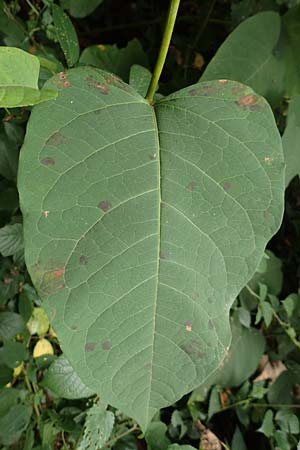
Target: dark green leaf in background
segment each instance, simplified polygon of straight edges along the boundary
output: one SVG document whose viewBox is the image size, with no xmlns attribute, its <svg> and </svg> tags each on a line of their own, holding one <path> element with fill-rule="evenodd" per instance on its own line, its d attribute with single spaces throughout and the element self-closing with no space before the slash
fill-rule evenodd
<svg viewBox="0 0 300 450">
<path fill-rule="evenodd" d="M 68 65 L 70 67 L 74 66 L 78 60 L 80 51 L 78 39 L 76 31 L 68 15 L 64 12 L 62 8 L 54 4 L 53 7 L 53 17 L 54 25 L 56 29 L 57 38 L 64 54 Z"/>
<path fill-rule="evenodd" d="M 12 338 L 23 331 L 25 324 L 21 316 L 18 314 L 11 312 L 6 311 L 4 312 L 0 312 L 0 339 L 3 340 L 8 340 Z"/>
<path fill-rule="evenodd" d="M 145 68 L 148 68 L 149 64 L 147 56 L 144 51 L 139 40 L 134 38 L 133 40 L 129 41 L 126 47 L 122 48 L 118 48 L 117 45 L 100 45 L 88 47 L 82 52 L 80 59 L 80 63 L 93 66 L 106 71 L 111 72 L 117 75 L 127 82 L 129 81 L 129 76 L 132 65 L 139 65 L 144 68 L 143 83 L 145 85 L 145 79 L 147 80 L 148 75 L 146 75 Z M 142 69 L 133 69 L 136 71 Z M 145 87 L 143 87 L 143 92 L 145 91 Z M 136 80 L 136 76 L 133 76 Z"/>
<path fill-rule="evenodd" d="M 286 182 L 286 187 L 295 176 L 300 174 L 300 95 L 294 95 L 291 100 L 289 106 L 288 110 L 288 114 L 287 125 L 284 132 L 282 140 L 285 159 L 286 165 L 285 180 Z"/>
<path fill-rule="evenodd" d="M 69 11 L 70 15 L 77 18 L 82 18 L 87 16 L 93 12 L 103 1 L 104 0 L 60 0 L 61 6 Z"/>
<path fill-rule="evenodd" d="M 10 445 L 17 441 L 20 437 L 23 431 L 26 430 L 29 423 L 32 412 L 32 407 L 22 404 L 18 404 L 10 408 L 8 412 L 4 416 L 0 417 L 0 444 L 6 445 Z"/>
<path fill-rule="evenodd" d="M 0 229 L 0 253 L 4 256 L 18 255 L 22 251 L 24 247 L 23 240 L 23 229 L 22 224 L 16 223 L 18 224 L 8 225 Z"/>
</svg>

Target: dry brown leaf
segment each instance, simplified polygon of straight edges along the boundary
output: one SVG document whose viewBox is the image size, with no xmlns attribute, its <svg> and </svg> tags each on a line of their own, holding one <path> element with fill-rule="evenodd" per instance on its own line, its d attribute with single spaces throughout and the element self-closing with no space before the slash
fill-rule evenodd
<svg viewBox="0 0 300 450">
<path fill-rule="evenodd" d="M 263 355 L 260 361 L 259 368 L 260 373 L 254 380 L 254 382 L 268 380 L 270 380 L 272 384 L 278 377 L 279 375 L 287 369 L 283 362 L 281 360 L 275 361 L 270 361 L 268 355 Z"/>
<path fill-rule="evenodd" d="M 201 437 L 200 448 L 203 450 L 222 450 L 222 447 L 220 441 L 214 433 L 203 425 L 199 419 L 196 424 L 197 427 L 201 433 Z"/>
</svg>

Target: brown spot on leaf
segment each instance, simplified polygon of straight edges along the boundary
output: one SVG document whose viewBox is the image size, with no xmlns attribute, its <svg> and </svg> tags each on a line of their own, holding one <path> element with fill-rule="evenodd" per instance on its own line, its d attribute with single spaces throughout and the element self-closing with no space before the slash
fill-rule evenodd
<svg viewBox="0 0 300 450">
<path fill-rule="evenodd" d="M 168 259 L 168 254 L 164 252 L 160 252 L 159 254 L 159 258 L 162 260 L 164 260 Z"/>
<path fill-rule="evenodd" d="M 190 191 L 194 191 L 197 185 L 198 184 L 194 181 L 192 181 L 185 187 Z"/>
<path fill-rule="evenodd" d="M 108 86 L 105 85 L 100 83 L 97 83 L 96 88 L 100 89 L 100 90 L 103 95 L 107 95 L 109 90 Z"/>
<path fill-rule="evenodd" d="M 96 346 L 96 343 L 94 342 L 89 342 L 91 343 L 86 343 L 85 347 L 85 351 L 88 352 L 90 352 L 94 350 Z"/>
<path fill-rule="evenodd" d="M 110 350 L 112 346 L 111 341 L 107 340 L 108 341 L 104 341 L 102 344 L 102 348 L 104 351 L 108 351 Z"/>
<path fill-rule="evenodd" d="M 210 319 L 208 322 L 208 329 L 213 329 L 214 328 L 214 324 L 213 323 Z"/>
<path fill-rule="evenodd" d="M 223 187 L 226 192 L 227 191 L 231 188 L 231 183 L 227 181 L 223 184 Z"/>
<path fill-rule="evenodd" d="M 63 84 L 64 87 L 67 88 L 71 86 L 71 84 L 67 79 Z"/>
<path fill-rule="evenodd" d="M 181 346 L 182 349 L 188 354 L 192 357 L 199 359 L 203 358 L 205 355 L 201 350 L 200 343 L 195 340 L 191 340 Z"/>
<path fill-rule="evenodd" d="M 88 260 L 87 256 L 83 255 L 81 255 L 79 259 L 80 264 L 82 265 L 86 265 L 88 261 Z"/>
<path fill-rule="evenodd" d="M 200 296 L 198 292 L 194 292 L 191 294 L 191 298 L 194 300 L 199 299 Z"/>
<path fill-rule="evenodd" d="M 222 84 L 226 84 L 228 81 L 229 80 L 223 79 L 219 79 L 218 82 Z"/>
<path fill-rule="evenodd" d="M 154 154 L 150 154 L 149 157 L 150 160 L 156 160 L 157 155 L 155 152 Z"/>
<path fill-rule="evenodd" d="M 56 132 L 49 137 L 46 142 L 46 145 L 50 145 L 57 146 L 59 145 L 68 143 L 69 141 L 67 138 L 60 133 L 58 132 Z"/>
<path fill-rule="evenodd" d="M 42 159 L 41 162 L 43 165 L 50 166 L 55 165 L 55 160 L 53 158 L 49 157 Z"/>
<path fill-rule="evenodd" d="M 63 289 L 66 287 L 64 286 L 66 285 L 62 284 L 58 286 L 58 289 Z"/>
<path fill-rule="evenodd" d="M 189 91 L 189 93 L 191 96 L 195 96 L 199 94 L 199 90 L 197 89 L 193 89 Z"/>
<path fill-rule="evenodd" d="M 271 157 L 267 156 L 265 157 L 264 158 L 264 162 L 268 164 L 271 164 L 273 160 Z"/>
<path fill-rule="evenodd" d="M 45 218 L 47 218 L 49 214 L 49 211 L 43 211 L 43 214 Z"/>
<path fill-rule="evenodd" d="M 64 80 L 66 77 L 65 73 L 64 72 L 60 72 L 59 74 L 59 78 L 60 80 Z"/>
<path fill-rule="evenodd" d="M 263 215 L 264 219 L 268 219 L 269 215 L 269 211 L 267 210 L 266 209 L 263 213 Z"/>
<path fill-rule="evenodd" d="M 53 277 L 55 278 L 59 278 L 64 275 L 65 271 L 64 269 L 60 269 L 53 272 Z"/>
<path fill-rule="evenodd" d="M 105 201 L 101 201 L 98 205 L 98 209 L 99 208 L 105 212 L 109 211 L 110 210 L 112 206 L 110 202 L 103 200 Z"/>
<path fill-rule="evenodd" d="M 242 109 L 244 109 L 247 107 L 249 107 L 257 103 L 257 97 L 253 95 L 247 95 L 242 97 L 235 103 Z"/>
</svg>

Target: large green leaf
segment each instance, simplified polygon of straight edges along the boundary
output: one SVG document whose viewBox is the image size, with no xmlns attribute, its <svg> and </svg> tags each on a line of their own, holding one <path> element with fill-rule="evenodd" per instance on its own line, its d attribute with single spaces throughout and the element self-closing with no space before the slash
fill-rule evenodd
<svg viewBox="0 0 300 450">
<path fill-rule="evenodd" d="M 295 176 L 300 174 L 300 95 L 293 96 L 289 105 L 288 114 L 288 119 L 286 128 L 284 132 L 282 140 L 285 159 L 286 165 L 285 180 L 286 182 L 286 187 Z"/>
<path fill-rule="evenodd" d="M 200 80 L 205 81 L 217 79 L 231 79 L 239 81 L 249 85 L 257 92 L 267 98 L 271 103 L 275 103 L 280 98 L 283 88 L 283 72 L 285 68 L 281 61 L 276 55 L 276 48 L 280 37 L 281 23 L 280 17 L 277 13 L 268 11 L 257 14 L 241 23 L 226 39 L 210 62 Z"/>
<path fill-rule="evenodd" d="M 17 48 L 7 47 L 0 47 L 0 107 L 15 107 L 32 105 L 46 101 L 55 97 L 56 93 L 53 89 L 49 90 L 45 89 L 41 92 L 38 88 L 38 81 L 40 64 L 37 57 Z"/>
<path fill-rule="evenodd" d="M 253 274 L 262 256 L 266 243 L 279 226 L 282 214 L 284 169 L 280 137 L 269 105 L 247 87 L 235 82 L 213 82 L 197 84 L 161 100 L 154 108 L 129 86 L 112 75 L 93 68 L 79 68 L 67 72 L 64 82 L 57 75 L 47 84 L 59 90 L 58 98 L 35 108 L 30 119 L 20 160 L 19 183 L 21 205 L 24 215 L 27 265 L 67 357 L 85 384 L 100 395 L 102 400 L 119 408 L 136 419 L 145 429 L 157 409 L 172 403 L 205 380 L 219 365 L 230 342 L 229 309 L 236 296 Z"/>
</svg>

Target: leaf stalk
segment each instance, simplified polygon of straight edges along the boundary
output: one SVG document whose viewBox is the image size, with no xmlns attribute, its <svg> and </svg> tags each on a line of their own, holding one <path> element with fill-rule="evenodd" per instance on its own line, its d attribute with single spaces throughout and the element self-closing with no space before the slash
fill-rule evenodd
<svg viewBox="0 0 300 450">
<path fill-rule="evenodd" d="M 146 99 L 151 105 L 153 102 L 154 94 L 155 94 L 160 77 L 164 66 L 172 36 L 179 7 L 180 3 L 180 0 L 171 0 L 170 3 L 168 15 L 161 44 L 157 60 L 151 80 L 146 97 Z"/>
</svg>

